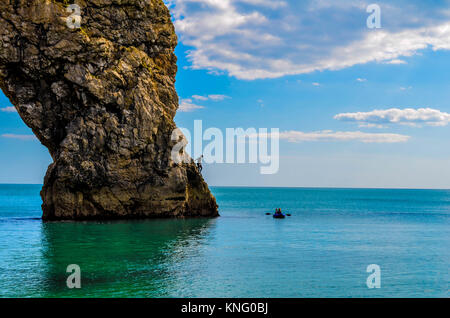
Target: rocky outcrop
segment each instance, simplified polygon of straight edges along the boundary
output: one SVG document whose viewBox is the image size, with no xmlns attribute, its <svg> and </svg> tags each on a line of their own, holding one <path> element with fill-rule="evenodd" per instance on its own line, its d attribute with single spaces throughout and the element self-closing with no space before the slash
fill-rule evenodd
<svg viewBox="0 0 450 318">
<path fill-rule="evenodd" d="M 43 201 L 43 218 L 47 220 L 214 216 L 218 215 L 216 202 L 193 162 L 178 164 L 171 159 L 171 152 L 175 142 L 170 139 L 175 127 L 173 119 L 179 104 L 174 85 L 177 68 L 174 52 L 177 40 L 168 10 L 162 0 L 78 0 L 74 2 L 81 8 L 81 28 L 77 27 L 71 0 L 1 0 L 0 5 L 0 87 L 15 106 L 19 114 L 41 142 L 48 148 L 53 160 L 47 172 L 41 194 Z"/>
</svg>

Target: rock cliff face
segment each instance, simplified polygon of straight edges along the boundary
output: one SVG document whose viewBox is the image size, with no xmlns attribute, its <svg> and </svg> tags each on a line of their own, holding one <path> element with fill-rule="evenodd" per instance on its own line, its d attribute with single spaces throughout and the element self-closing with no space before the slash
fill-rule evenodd
<svg viewBox="0 0 450 318">
<path fill-rule="evenodd" d="M 15 106 L 19 114 L 41 142 L 48 148 L 53 160 L 47 172 L 41 194 L 43 201 L 43 219 L 48 220 L 214 216 L 218 215 L 216 202 L 193 162 L 178 165 L 171 160 L 171 152 L 175 142 L 170 139 L 175 127 L 173 119 L 179 104 L 174 85 L 177 68 L 174 52 L 177 40 L 168 10 L 162 0 L 78 0 L 74 2 L 81 8 L 81 28 L 77 28 L 71 0 L 1 0 L 0 5 L 0 87 Z"/>
</svg>

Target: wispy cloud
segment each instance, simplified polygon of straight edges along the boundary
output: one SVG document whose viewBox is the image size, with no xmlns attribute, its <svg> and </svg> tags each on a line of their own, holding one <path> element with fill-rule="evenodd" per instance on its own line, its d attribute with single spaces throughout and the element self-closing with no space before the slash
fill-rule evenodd
<svg viewBox="0 0 450 318">
<path fill-rule="evenodd" d="M 232 98 L 226 95 L 216 94 L 211 94 L 209 95 L 194 95 L 190 98 L 181 99 L 180 104 L 179 111 L 182 112 L 192 112 L 196 110 L 206 108 L 203 106 L 195 104 L 193 100 L 204 102 L 208 101 L 217 102 L 221 101 Z"/>
<path fill-rule="evenodd" d="M 197 95 L 193 95 L 192 98 L 192 99 L 204 101 L 209 101 L 207 100 L 216 101 L 221 101 L 227 99 L 228 99 L 232 98 L 226 95 L 216 94 L 211 94 L 206 96 Z"/>
<path fill-rule="evenodd" d="M 221 101 L 225 99 L 229 99 L 231 97 L 224 95 L 211 95 L 207 96 L 210 97 L 208 98 L 214 101 Z"/>
<path fill-rule="evenodd" d="M 18 111 L 14 108 L 16 107 L 10 106 L 9 107 L 1 108 L 0 109 L 1 112 L 13 113 Z"/>
<path fill-rule="evenodd" d="M 284 139 L 290 142 L 296 143 L 310 141 L 357 141 L 365 143 L 394 143 L 407 142 L 410 138 L 410 136 L 388 133 L 369 133 L 358 131 L 351 131 L 343 132 L 339 131 L 335 132 L 330 130 L 323 130 L 325 131 L 308 132 L 294 131 L 280 132 L 280 139 Z"/>
<path fill-rule="evenodd" d="M 367 79 L 363 78 L 357 78 L 356 81 L 359 82 L 367 82 Z"/>
<path fill-rule="evenodd" d="M 334 118 L 338 120 L 345 121 L 357 122 L 364 125 L 372 125 L 368 127 L 376 127 L 381 128 L 388 124 L 397 124 L 415 126 L 422 124 L 433 126 L 445 126 L 450 123 L 450 114 L 442 111 L 430 108 L 420 108 L 416 109 L 410 108 L 403 109 L 395 108 L 383 110 L 375 110 L 368 112 L 345 113 L 337 114 Z"/>
<path fill-rule="evenodd" d="M 386 64 L 390 64 L 394 65 L 407 64 L 407 62 L 403 60 L 399 59 L 392 59 L 394 60 L 390 60 L 383 63 Z"/>
<path fill-rule="evenodd" d="M 37 139 L 34 135 L 30 135 L 12 134 L 4 134 L 0 135 L 3 138 L 13 139 L 24 140 L 37 140 Z"/>
<path fill-rule="evenodd" d="M 288 131 L 280 132 L 278 136 L 282 140 L 292 143 L 309 142 L 348 142 L 353 141 L 367 143 L 401 143 L 406 142 L 412 137 L 405 135 L 390 133 L 370 133 L 358 131 L 338 131 L 326 130 L 310 132 L 305 132 L 292 130 Z M 257 136 L 272 138 L 276 136 L 272 134 L 259 134 L 251 136 L 255 140 Z"/>
<path fill-rule="evenodd" d="M 240 79 L 250 80 L 268 78 L 275 78 L 287 75 L 302 74 L 325 70 L 336 70 L 371 62 L 395 64 L 407 63 L 403 58 L 413 56 L 421 50 L 429 48 L 436 50 L 450 50 L 450 23 L 448 15 L 444 11 L 449 5 L 442 2 L 435 2 L 424 6 L 422 1 L 412 0 L 408 2 L 394 3 L 386 0 L 377 2 L 382 7 L 383 21 L 389 21 L 389 28 L 374 30 L 367 29 L 365 23 L 368 15 L 365 9 L 370 2 L 356 0 L 336 1 L 292 1 L 244 0 L 167 0 L 173 12 L 176 29 L 182 42 L 193 48 L 187 53 L 194 69 L 204 69 L 214 72 L 225 72 Z"/>
<path fill-rule="evenodd" d="M 191 112 L 199 109 L 203 109 L 204 107 L 205 106 L 198 105 L 193 103 L 192 99 L 183 99 L 180 101 L 180 105 L 178 110 L 181 112 Z"/>
<path fill-rule="evenodd" d="M 192 98 L 197 100 L 206 101 L 208 100 L 208 97 L 197 95 L 193 95 Z"/>
<path fill-rule="evenodd" d="M 387 126 L 381 124 L 367 123 L 360 123 L 357 125 L 361 128 L 379 128 L 377 129 L 387 128 Z"/>
</svg>

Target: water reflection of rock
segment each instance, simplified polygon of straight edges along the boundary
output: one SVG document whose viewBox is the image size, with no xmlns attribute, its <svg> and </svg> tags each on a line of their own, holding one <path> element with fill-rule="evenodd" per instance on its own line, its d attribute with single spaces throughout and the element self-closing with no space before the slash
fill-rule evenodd
<svg viewBox="0 0 450 318">
<path fill-rule="evenodd" d="M 191 219 L 189 220 L 158 220 L 94 223 L 90 222 L 82 223 L 69 222 L 65 223 L 43 223 L 42 228 L 43 233 L 42 254 L 44 272 L 43 297 L 57 296 L 68 297 L 165 297 L 176 275 L 177 266 L 183 259 L 195 256 L 203 245 L 216 221 L 207 219 Z M 78 264 L 81 268 L 82 288 L 78 290 L 66 288 L 66 280 L 68 276 L 66 269 L 69 264 Z"/>
</svg>

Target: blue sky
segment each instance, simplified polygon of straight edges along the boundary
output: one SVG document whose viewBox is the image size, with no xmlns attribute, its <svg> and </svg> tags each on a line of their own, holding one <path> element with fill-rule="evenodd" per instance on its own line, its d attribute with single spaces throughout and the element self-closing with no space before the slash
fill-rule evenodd
<svg viewBox="0 0 450 318">
<path fill-rule="evenodd" d="M 379 1 L 382 29 L 370 29 L 366 27 L 367 7 L 371 2 L 359 1 L 173 0 L 166 2 L 171 8 L 180 43 L 177 49 L 179 71 L 176 84 L 181 106 L 176 118 L 178 126 L 192 129 L 194 120 L 202 120 L 204 128 L 279 128 L 281 133 L 279 173 L 261 176 L 258 165 L 212 164 L 205 167 L 204 174 L 210 185 L 268 186 L 450 188 L 450 76 L 447 71 L 450 66 L 450 1 Z M 51 158 L 45 148 L 28 135 L 32 133 L 10 107 L 11 103 L 0 94 L 0 183 L 41 183 Z"/>
</svg>

